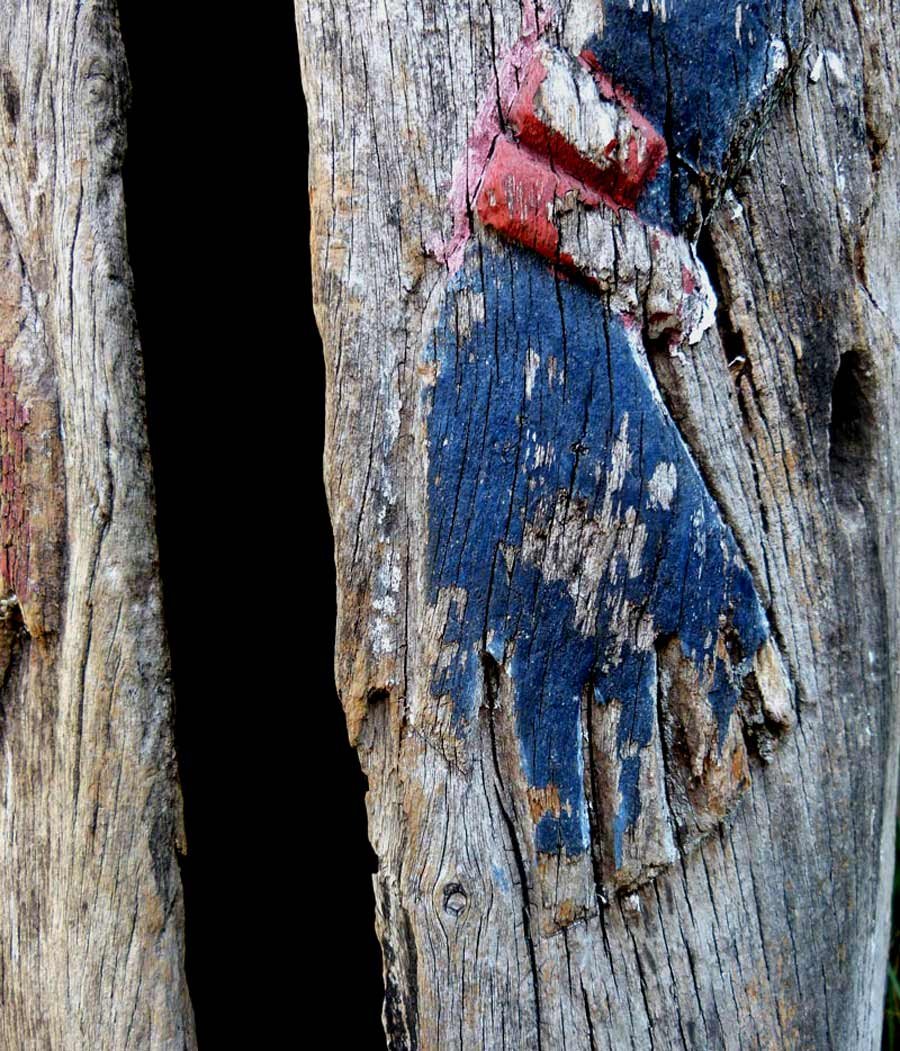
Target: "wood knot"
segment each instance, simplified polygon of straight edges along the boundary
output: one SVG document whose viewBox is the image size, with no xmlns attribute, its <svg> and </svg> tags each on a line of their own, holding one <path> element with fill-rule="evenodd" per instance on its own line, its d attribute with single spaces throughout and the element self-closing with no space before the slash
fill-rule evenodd
<svg viewBox="0 0 900 1051">
<path fill-rule="evenodd" d="M 443 906 L 444 912 L 454 917 L 458 917 L 465 911 L 468 901 L 468 896 L 461 884 L 454 882 L 446 884 L 443 889 Z"/>
</svg>

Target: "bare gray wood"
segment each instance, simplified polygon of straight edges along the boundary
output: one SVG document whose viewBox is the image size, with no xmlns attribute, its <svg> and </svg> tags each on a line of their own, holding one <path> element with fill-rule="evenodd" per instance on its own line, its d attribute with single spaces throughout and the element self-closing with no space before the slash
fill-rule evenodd
<svg viewBox="0 0 900 1051">
<path fill-rule="evenodd" d="M 183 843 L 181 806 L 172 735 L 172 689 L 162 618 L 151 475 L 143 407 L 143 379 L 126 250 L 122 178 L 128 81 L 115 4 L 106 0 L 29 1 L 4 5 L 0 13 L 0 350 L 2 489 L 0 497 L 0 660 L 3 666 L 0 748 L 0 1046 L 14 1051 L 149 1048 L 179 1051 L 196 1046 L 184 972 L 183 908 L 175 846 Z"/>
<path fill-rule="evenodd" d="M 880 1044 L 897 792 L 897 510 L 900 301 L 898 274 L 897 6 L 887 0 L 809 5 L 781 83 L 735 149 L 703 229 L 684 234 L 717 299 L 715 322 L 668 353 L 645 343 L 655 384 L 743 556 L 772 626 L 753 704 L 733 723 L 736 781 L 689 835 L 667 840 L 679 760 L 660 746 L 660 775 L 641 790 L 670 810 L 641 832 L 634 869 L 611 874 L 596 843 L 602 810 L 616 786 L 595 795 L 592 851 L 576 858 L 535 849 L 535 822 L 559 803 L 536 794 L 524 771 L 513 683 L 488 652 L 474 715 L 462 724 L 433 684 L 436 671 L 457 660 L 444 638 L 458 596 L 432 587 L 429 535 L 428 390 L 435 377 L 429 348 L 451 288 L 451 264 L 436 246 L 453 244 L 452 172 L 471 141 L 479 107 L 499 92 L 500 66 L 532 17 L 555 47 L 577 51 L 589 25 L 603 22 L 602 5 L 577 3 L 537 14 L 515 3 L 332 4 L 295 0 L 304 87 L 309 107 L 314 297 L 327 363 L 326 485 L 335 533 L 338 592 L 336 678 L 350 733 L 368 781 L 369 834 L 378 857 L 376 925 L 384 955 L 386 1036 L 389 1048 L 634 1049 L 716 1048 L 869 1049 Z M 655 295 L 650 277 L 605 269 L 590 222 L 555 216 L 567 251 L 616 304 Z M 588 575 L 591 531 L 568 516 L 549 570 L 577 583 Z M 589 700 L 583 711 L 587 779 L 603 782 L 604 728 Z M 660 692 L 677 707 L 680 688 L 692 717 L 703 709 L 698 684 L 678 687 L 679 664 L 661 650 Z M 480 321 L 478 304 L 459 299 L 458 342 Z M 475 217 L 472 237 L 492 250 L 497 236 Z"/>
</svg>

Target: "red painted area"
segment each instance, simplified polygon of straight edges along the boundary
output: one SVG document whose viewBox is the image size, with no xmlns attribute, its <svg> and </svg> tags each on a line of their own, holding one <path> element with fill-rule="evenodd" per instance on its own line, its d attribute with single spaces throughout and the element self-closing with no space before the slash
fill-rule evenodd
<svg viewBox="0 0 900 1051">
<path fill-rule="evenodd" d="M 18 400 L 14 375 L 6 360 L 6 350 L 0 346 L 0 575 L 5 583 L 21 599 L 28 596 L 30 531 L 25 492 L 25 448 L 24 429 L 29 421 L 28 409 Z"/>
<path fill-rule="evenodd" d="M 571 142 L 541 119 L 534 106 L 535 96 L 546 75 L 538 46 L 550 20 L 550 11 L 527 2 L 524 7 L 522 35 L 505 55 L 498 72 L 496 90 L 481 105 L 464 152 L 455 166 L 450 198 L 454 225 L 448 241 L 431 238 L 427 247 L 454 273 L 462 263 L 466 243 L 471 235 L 470 215 L 473 202 L 484 221 L 524 244 L 533 244 L 546 255 L 557 240 L 536 208 L 531 213 L 539 226 L 528 234 L 521 221 L 483 199 L 490 185 L 495 198 L 498 180 L 514 168 L 520 198 L 547 202 L 548 175 L 556 180 L 556 196 L 574 189 L 580 201 L 589 208 L 602 201 L 613 208 L 634 208 L 644 188 L 654 179 L 667 151 L 665 141 L 636 108 L 629 95 L 611 84 L 588 51 L 581 56 L 582 65 L 591 71 L 602 97 L 623 109 L 633 128 L 627 144 L 612 140 L 604 148 L 604 164 L 583 155 Z M 529 165 L 524 159 L 510 161 L 510 132 L 521 149 L 531 154 Z M 531 189 L 525 187 L 526 176 L 535 182 Z M 499 160 L 501 171 L 492 170 Z"/>
<path fill-rule="evenodd" d="M 553 219 L 554 201 L 573 191 L 585 204 L 594 205 L 600 202 L 598 195 L 567 173 L 554 170 L 528 151 L 506 139 L 500 138 L 497 142 L 488 164 L 477 199 L 477 212 L 483 223 L 494 228 L 508 238 L 554 261 L 558 261 L 559 234 Z"/>
<path fill-rule="evenodd" d="M 535 108 L 535 98 L 547 74 L 539 51 L 530 48 L 519 53 L 521 78 L 507 113 L 508 130 L 515 135 L 516 142 L 497 129 L 493 139 L 493 148 L 485 160 L 475 199 L 477 213 L 482 222 L 512 240 L 558 263 L 559 238 L 554 219 L 554 201 L 572 192 L 585 207 L 594 207 L 602 202 L 614 209 L 633 209 L 647 183 L 653 179 L 666 154 L 665 141 L 636 110 L 631 99 L 614 89 L 606 77 L 589 65 L 603 97 L 625 111 L 633 131 L 627 143 L 613 139 L 603 147 L 604 163 L 588 158 L 542 117 Z"/>
<path fill-rule="evenodd" d="M 668 311 L 656 311 L 646 316 L 646 326 L 652 332 L 655 330 L 661 333 L 665 331 L 673 333 L 675 337 L 674 342 L 680 342 L 681 336 L 679 325 L 681 320 L 677 313 L 674 314 Z"/>
<path fill-rule="evenodd" d="M 685 295 L 690 295 L 694 293 L 698 286 L 697 281 L 695 276 L 688 267 L 682 264 L 682 290 Z"/>
<path fill-rule="evenodd" d="M 522 83 L 507 114 L 507 131 L 496 135 L 477 188 L 475 211 L 481 222 L 511 241 L 536 252 L 556 266 L 561 276 L 578 274 L 580 280 L 596 284 L 567 254 L 561 253 L 556 211 L 558 202 L 570 194 L 582 207 L 591 208 L 603 204 L 615 210 L 634 207 L 647 181 L 654 177 L 665 155 L 666 144 L 633 109 L 632 101 L 616 92 L 599 73 L 601 92 L 629 113 L 617 126 L 629 129 L 642 125 L 626 144 L 614 140 L 605 147 L 606 158 L 599 164 L 585 156 L 542 118 L 534 101 L 547 73 L 538 50 L 524 69 Z M 687 265 L 681 265 L 681 301 L 672 313 L 655 313 L 645 320 L 658 337 L 667 336 L 672 344 L 681 342 L 685 328 L 692 325 L 691 315 L 700 311 L 688 301 L 701 289 L 697 275 Z M 651 252 L 658 252 L 667 234 L 651 229 L 649 237 Z M 620 163 L 623 156 L 628 157 L 625 166 Z"/>
<path fill-rule="evenodd" d="M 548 73 L 538 53 L 534 53 L 525 72 L 521 86 L 512 101 L 507 118 L 509 124 L 517 133 L 518 141 L 541 154 L 550 155 L 554 132 L 539 120 L 534 112 L 534 98 Z M 556 135 L 558 139 L 562 140 L 562 136 Z"/>
<path fill-rule="evenodd" d="M 645 171 L 642 186 L 646 186 L 656 175 L 660 166 L 667 155 L 667 146 L 664 138 L 642 114 L 636 105 L 633 97 L 621 86 L 615 85 L 599 65 L 595 55 L 586 49 L 579 57 L 584 68 L 590 71 L 601 95 L 610 101 L 614 101 L 625 110 L 634 128 L 640 133 L 647 145 L 648 155 L 647 163 L 641 165 Z M 635 156 L 634 163 L 640 163 Z M 629 166 L 633 162 L 629 156 Z"/>
<path fill-rule="evenodd" d="M 633 209 L 645 187 L 655 176 L 666 155 L 666 142 L 635 109 L 630 100 L 624 100 L 611 90 L 607 79 L 594 74 L 600 94 L 626 113 L 631 126 L 631 134 L 624 144 L 613 138 L 603 146 L 606 163 L 601 164 L 582 153 L 558 131 L 545 122 L 535 108 L 535 97 L 547 74 L 539 52 L 533 55 L 522 85 L 509 110 L 508 121 L 520 144 L 539 155 L 555 170 L 563 170 L 612 207 Z"/>
<path fill-rule="evenodd" d="M 494 145 L 502 135 L 501 125 L 505 120 L 510 101 L 517 93 L 525 70 L 529 69 L 539 40 L 549 23 L 553 9 L 539 10 L 534 0 L 528 0 L 523 6 L 523 28 L 521 36 L 504 56 L 497 74 L 496 93 L 490 93 L 481 104 L 463 154 L 456 162 L 449 196 L 453 221 L 451 237 L 443 242 L 437 237 L 430 239 L 428 247 L 454 274 L 462 264 L 466 245 L 471 234 L 470 209 L 478 195 Z"/>
</svg>

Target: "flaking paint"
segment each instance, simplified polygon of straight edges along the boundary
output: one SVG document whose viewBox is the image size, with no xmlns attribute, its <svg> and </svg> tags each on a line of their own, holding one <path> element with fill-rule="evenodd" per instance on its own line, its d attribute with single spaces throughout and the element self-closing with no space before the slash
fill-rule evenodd
<svg viewBox="0 0 900 1051">
<path fill-rule="evenodd" d="M 752 656 L 768 635 L 767 620 L 729 528 L 724 524 L 672 419 L 656 396 L 637 341 L 588 289 L 558 279 L 540 258 L 515 247 L 474 245 L 451 286 L 428 352 L 436 371 L 436 383 L 426 393 L 429 422 L 429 554 L 432 602 L 445 587 L 466 598 L 452 604 L 443 642 L 454 654 L 432 681 L 433 693 L 451 697 L 461 733 L 482 696 L 482 652 L 488 651 L 512 679 L 523 766 L 529 786 L 558 791 L 559 813 L 544 813 L 536 827 L 537 850 L 575 855 L 588 848 L 589 834 L 584 787 L 581 705 L 586 690 L 598 704 L 619 703 L 619 802 L 614 827 L 617 859 L 623 837 L 641 811 L 637 788 L 641 757 L 653 734 L 657 709 L 654 640 L 673 635 L 711 688 L 709 699 L 723 739 Z M 567 526 L 579 516 L 612 531 L 640 526 L 645 535 L 636 564 L 629 569 L 627 545 L 612 558 L 597 582 L 592 623 L 578 625 L 569 572 L 538 556 L 526 536 Z M 484 316 L 462 341 L 457 337 L 455 299 L 475 288 L 484 296 Z M 647 482 L 661 469 L 678 477 L 666 507 Z M 725 633 L 740 650 L 733 658 L 719 656 Z"/>
<path fill-rule="evenodd" d="M 429 551 L 431 601 L 446 589 L 452 596 L 432 692 L 450 697 L 461 734 L 484 696 L 482 654 L 489 653 L 511 679 L 523 769 L 535 798 L 560 801 L 536 818 L 536 850 L 579 855 L 589 846 L 581 704 L 618 705 L 618 793 L 612 825 L 616 867 L 622 864 L 624 838 L 640 818 L 640 766 L 657 730 L 657 649 L 676 637 L 684 658 L 692 663 L 717 723 L 720 748 L 754 656 L 769 636 L 767 619 L 735 543 L 655 387 L 633 316 L 611 312 L 586 284 L 561 280 L 560 266 L 579 269 L 560 249 L 554 209 L 566 197 L 584 206 L 633 209 L 643 222 L 678 236 L 696 209 L 689 186 L 699 171 L 721 175 L 734 133 L 782 68 L 801 16 L 799 0 L 726 0 L 721 4 L 684 0 L 664 7 L 607 0 L 604 32 L 588 39 L 579 56 L 603 99 L 617 106 L 634 132 L 634 147 L 616 141 L 589 157 L 559 134 L 534 102 L 547 70 L 540 40 L 547 23 L 531 17 L 499 68 L 497 95 L 485 100 L 450 194 L 455 217 L 452 240 L 435 251 L 454 275 L 426 356 L 435 382 L 426 389 L 429 461 Z M 607 557 L 590 571 L 568 561 L 558 536 L 576 535 L 588 531 Z M 480 296 L 484 312 L 465 333 L 457 325 L 456 299 Z M 471 202 L 480 220 L 512 243 L 472 240 Z M 705 278 L 684 266 L 679 274 L 682 295 L 691 296 Z"/>
</svg>

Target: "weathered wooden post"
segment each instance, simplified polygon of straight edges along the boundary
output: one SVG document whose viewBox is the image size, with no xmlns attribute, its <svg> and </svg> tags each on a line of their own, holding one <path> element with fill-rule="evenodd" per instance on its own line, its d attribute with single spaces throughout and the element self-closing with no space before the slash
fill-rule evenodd
<svg viewBox="0 0 900 1051">
<path fill-rule="evenodd" d="M 2 671 L 2 741 L 0 745 L 0 1046 L 11 1051 L 195 1048 L 192 1014 L 184 977 L 181 885 L 174 851 L 182 819 L 171 732 L 171 684 L 162 624 L 150 472 L 143 413 L 143 384 L 126 254 L 121 174 L 127 80 L 114 3 L 109 0 L 31 0 L 0 7 L 0 530 L 0 667 Z"/>
<path fill-rule="evenodd" d="M 897 14 L 892 4 L 581 0 L 544 6 L 506 2 L 345 5 L 295 2 L 310 121 L 314 288 L 328 365 L 327 479 L 339 578 L 337 682 L 366 776 L 386 989 L 384 1019 L 390 1048 L 872 1048 L 880 1036 L 896 792 L 898 368 Z"/>
</svg>

